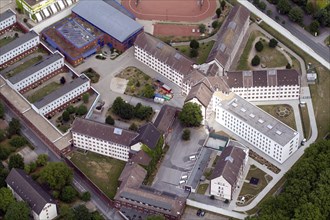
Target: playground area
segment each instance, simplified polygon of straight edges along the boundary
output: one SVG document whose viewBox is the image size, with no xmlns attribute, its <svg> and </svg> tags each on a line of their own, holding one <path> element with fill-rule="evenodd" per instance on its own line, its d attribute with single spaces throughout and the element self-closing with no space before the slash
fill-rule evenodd
<svg viewBox="0 0 330 220">
<path fill-rule="evenodd" d="M 160 0 L 122 0 L 122 5 L 132 13 L 139 19 L 144 20 L 151 20 L 172 21 L 176 22 L 180 21 L 189 22 L 198 22 L 206 19 L 211 17 L 215 14 L 216 4 L 216 0 L 166 0 L 168 1 Z"/>
</svg>

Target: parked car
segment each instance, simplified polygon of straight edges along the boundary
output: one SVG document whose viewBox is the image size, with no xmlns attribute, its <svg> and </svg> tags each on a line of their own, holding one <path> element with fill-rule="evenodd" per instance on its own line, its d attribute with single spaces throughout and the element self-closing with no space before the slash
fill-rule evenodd
<svg viewBox="0 0 330 220">
<path fill-rule="evenodd" d="M 198 210 L 196 214 L 198 216 L 200 216 L 202 211 L 203 210 L 199 209 Z"/>
<path fill-rule="evenodd" d="M 202 210 L 201 214 L 199 215 L 203 217 L 205 215 L 205 211 Z"/>
</svg>

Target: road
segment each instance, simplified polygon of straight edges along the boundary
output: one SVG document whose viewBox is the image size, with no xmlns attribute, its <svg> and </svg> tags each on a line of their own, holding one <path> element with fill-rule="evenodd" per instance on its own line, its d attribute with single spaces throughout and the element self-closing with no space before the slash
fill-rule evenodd
<svg viewBox="0 0 330 220">
<path fill-rule="evenodd" d="M 98 197 L 96 192 L 91 188 L 88 185 L 83 178 L 74 173 L 73 183 L 79 191 L 89 191 L 91 194 L 91 201 L 104 216 L 108 219 L 123 219 L 119 217 L 117 211 L 108 205 L 102 200 Z M 56 161 L 63 161 L 58 158 L 32 130 L 25 124 L 23 120 L 20 120 L 21 124 L 21 130 L 22 134 L 32 143 L 35 148 L 35 152 L 38 154 L 47 154 L 49 158 L 49 161 L 55 162 Z M 13 118 L 20 118 L 5 104 L 6 110 L 5 118 L 8 122 Z"/>
</svg>

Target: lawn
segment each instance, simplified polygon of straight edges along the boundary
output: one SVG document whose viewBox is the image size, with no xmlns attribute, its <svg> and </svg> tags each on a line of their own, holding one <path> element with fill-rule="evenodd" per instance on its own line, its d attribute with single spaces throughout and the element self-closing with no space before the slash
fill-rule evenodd
<svg viewBox="0 0 330 220">
<path fill-rule="evenodd" d="M 24 62 L 23 64 L 19 65 L 15 68 L 6 73 L 5 76 L 7 78 L 9 78 L 15 75 L 32 66 L 42 60 L 42 56 L 40 54 L 39 56 L 32 58 L 31 59 Z"/>
<path fill-rule="evenodd" d="M 11 37 L 7 36 L 8 37 L 5 37 L 1 39 L 0 40 L 0 47 L 1 47 L 7 44 L 16 39 L 15 37 Z"/>
<path fill-rule="evenodd" d="M 309 117 L 308 113 L 308 109 L 307 106 L 301 107 L 303 106 L 298 107 L 300 108 L 300 113 L 303 127 L 304 137 L 308 140 L 311 135 L 311 130 Z"/>
<path fill-rule="evenodd" d="M 204 195 L 207 189 L 209 184 L 201 184 L 198 186 L 197 193 L 200 194 Z"/>
<path fill-rule="evenodd" d="M 99 81 L 100 75 L 93 69 L 91 68 L 89 68 L 81 73 L 85 74 L 89 79 L 90 79 L 92 83 L 97 83 Z"/>
<path fill-rule="evenodd" d="M 111 199 L 113 199 L 116 193 L 118 185 L 118 179 L 125 165 L 125 162 L 112 158 L 101 155 L 95 153 L 89 152 L 85 155 L 77 152 L 74 152 L 71 156 L 71 160 L 90 180 L 97 186 Z"/>
<path fill-rule="evenodd" d="M 287 105 L 259 105 L 261 106 L 257 106 L 274 117 L 290 127 L 295 130 L 296 130 L 296 124 L 293 110 L 291 106 Z M 284 116 L 283 117 L 278 114 L 277 111 L 284 111 L 282 110 L 286 109 L 290 112 Z"/>
<path fill-rule="evenodd" d="M 262 42 L 264 47 L 262 51 L 255 53 L 260 57 L 261 63 L 262 64 L 264 64 L 267 68 L 271 68 L 282 67 L 287 65 L 288 61 L 284 55 L 276 49 L 274 48 L 270 48 L 268 45 L 268 41 L 265 41 L 263 38 Z"/>
<path fill-rule="evenodd" d="M 246 177 L 246 180 L 249 181 L 253 177 L 259 179 L 259 181 L 257 185 L 254 185 L 247 182 L 244 182 L 244 183 L 239 196 L 244 196 L 249 195 L 254 197 L 258 195 L 266 186 L 269 183 L 267 182 L 272 180 L 272 177 L 267 175 L 266 173 L 253 165 L 252 165 Z M 250 200 L 246 200 L 245 205 L 253 200 L 254 199 Z"/>
<path fill-rule="evenodd" d="M 215 42 L 216 41 L 210 41 L 206 43 L 201 43 L 199 48 L 198 49 L 198 55 L 196 58 L 192 58 L 197 64 L 201 64 L 205 63 L 206 60 Z M 189 45 L 185 45 L 183 46 L 176 46 L 177 49 L 188 57 L 190 57 L 190 49 Z"/>
<path fill-rule="evenodd" d="M 35 102 L 40 100 L 47 95 L 51 93 L 61 87 L 62 85 L 56 82 L 52 82 L 39 89 L 31 95 L 27 97 L 28 101 L 31 103 L 35 103 Z"/>
<path fill-rule="evenodd" d="M 303 58 L 306 64 L 311 63 L 316 67 L 316 71 L 318 74 L 318 82 L 314 85 L 309 85 L 312 97 L 313 104 L 316 120 L 318 128 L 318 140 L 322 139 L 329 131 L 330 118 L 330 114 L 328 114 L 330 94 L 329 86 L 330 84 L 330 77 L 329 70 L 322 66 L 319 62 L 296 46 L 296 45 L 275 30 L 271 27 L 263 22 L 259 26 L 268 32 L 278 40 L 292 50 L 298 55 Z"/>
</svg>

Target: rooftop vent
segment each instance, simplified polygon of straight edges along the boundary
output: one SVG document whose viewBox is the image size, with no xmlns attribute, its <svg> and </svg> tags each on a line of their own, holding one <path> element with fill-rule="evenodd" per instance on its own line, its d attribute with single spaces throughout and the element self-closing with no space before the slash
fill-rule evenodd
<svg viewBox="0 0 330 220">
<path fill-rule="evenodd" d="M 232 164 L 234 160 L 233 157 L 229 156 L 228 155 L 225 159 L 225 161 L 230 161 Z"/>
<path fill-rule="evenodd" d="M 177 53 L 173 56 L 178 60 L 181 58 L 181 54 Z"/>
<path fill-rule="evenodd" d="M 282 132 L 278 130 L 277 129 L 276 134 L 281 135 L 282 133 Z"/>
<path fill-rule="evenodd" d="M 246 112 L 246 109 L 243 108 L 239 109 L 243 112 Z"/>
<path fill-rule="evenodd" d="M 162 42 L 158 42 L 156 46 L 158 49 L 162 49 L 164 45 Z"/>
<path fill-rule="evenodd" d="M 248 115 L 252 118 L 254 118 L 256 116 L 253 114 Z"/>
<path fill-rule="evenodd" d="M 122 133 L 122 129 L 118 128 L 115 128 L 114 130 L 114 134 L 121 135 Z"/>
<path fill-rule="evenodd" d="M 261 119 L 259 119 L 258 122 L 262 124 L 263 123 L 265 122 Z"/>
<path fill-rule="evenodd" d="M 233 107 L 237 107 L 238 106 L 237 103 L 233 102 L 232 105 Z"/>
<path fill-rule="evenodd" d="M 269 124 L 270 125 L 267 125 L 268 130 L 269 129 L 272 129 L 273 127 L 273 126 Z"/>
</svg>

